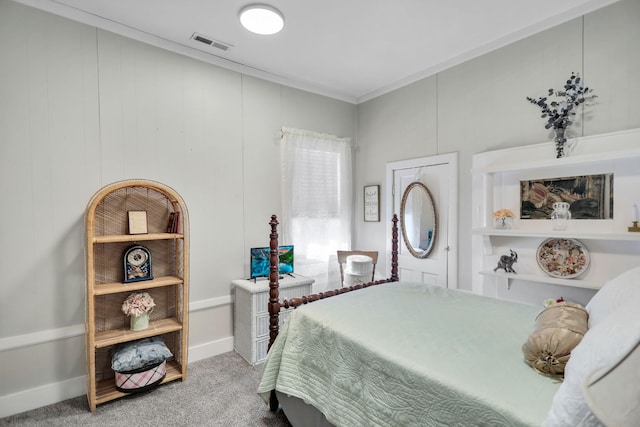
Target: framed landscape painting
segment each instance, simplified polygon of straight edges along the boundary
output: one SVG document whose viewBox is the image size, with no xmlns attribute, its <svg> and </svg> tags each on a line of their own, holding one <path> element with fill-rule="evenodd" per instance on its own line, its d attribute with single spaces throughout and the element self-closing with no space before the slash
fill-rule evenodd
<svg viewBox="0 0 640 427">
<path fill-rule="evenodd" d="M 553 202 L 565 202 L 570 203 L 571 219 L 613 219 L 613 173 L 591 175 L 520 181 L 520 219 L 548 219 L 553 210 Z"/>
</svg>

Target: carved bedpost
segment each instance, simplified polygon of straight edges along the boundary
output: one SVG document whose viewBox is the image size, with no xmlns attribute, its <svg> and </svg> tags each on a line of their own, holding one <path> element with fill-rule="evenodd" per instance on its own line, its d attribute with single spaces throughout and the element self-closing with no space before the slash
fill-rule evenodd
<svg viewBox="0 0 640 427">
<path fill-rule="evenodd" d="M 271 348 L 279 332 L 279 313 L 280 309 L 279 298 L 279 268 L 278 237 L 277 228 L 278 224 L 277 217 L 275 214 L 271 216 L 270 226 L 271 224 L 270 243 L 270 263 L 269 286 L 269 300 L 268 304 L 270 337 L 269 339 L 268 350 Z M 279 403 L 274 389 L 270 392 L 269 407 L 272 412 L 276 412 L 279 406 Z"/>
<path fill-rule="evenodd" d="M 399 281 L 398 272 L 398 225 L 397 227 L 398 219 L 397 214 L 394 214 L 392 220 L 392 240 L 391 263 L 391 281 Z"/>
<path fill-rule="evenodd" d="M 269 300 L 268 304 L 270 337 L 268 347 L 270 349 L 278 334 L 279 316 L 280 307 L 279 300 L 279 293 L 278 248 L 278 236 L 277 229 L 278 223 L 276 215 L 272 215 L 270 223 L 271 227 L 270 240 L 270 258 L 269 291 Z"/>
</svg>

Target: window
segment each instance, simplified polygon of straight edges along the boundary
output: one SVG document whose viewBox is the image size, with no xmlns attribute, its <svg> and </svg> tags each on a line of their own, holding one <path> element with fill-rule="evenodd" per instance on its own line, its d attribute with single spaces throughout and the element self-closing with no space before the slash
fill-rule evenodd
<svg viewBox="0 0 640 427">
<path fill-rule="evenodd" d="M 295 266 L 296 272 L 315 279 L 314 292 L 335 288 L 339 282 L 339 270 L 335 253 L 339 249 L 349 249 L 351 244 L 352 197 L 351 192 L 351 138 L 340 138 L 335 136 L 288 128 L 283 128 L 281 155 L 282 166 L 283 202 L 282 241 L 295 246 Z"/>
</svg>

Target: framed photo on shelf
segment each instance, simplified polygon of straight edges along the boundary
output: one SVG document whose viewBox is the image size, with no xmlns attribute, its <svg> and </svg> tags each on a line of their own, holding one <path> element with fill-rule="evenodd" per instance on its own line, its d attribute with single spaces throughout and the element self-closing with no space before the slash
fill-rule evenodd
<svg viewBox="0 0 640 427">
<path fill-rule="evenodd" d="M 147 234 L 147 211 L 128 211 L 128 216 L 129 234 Z"/>
<path fill-rule="evenodd" d="M 380 222 L 380 185 L 370 185 L 368 186 L 364 186 L 364 222 Z"/>
</svg>

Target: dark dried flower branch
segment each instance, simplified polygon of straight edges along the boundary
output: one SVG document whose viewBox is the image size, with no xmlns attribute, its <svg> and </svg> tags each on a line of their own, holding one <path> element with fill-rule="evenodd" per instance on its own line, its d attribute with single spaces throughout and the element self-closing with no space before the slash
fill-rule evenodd
<svg viewBox="0 0 640 427">
<path fill-rule="evenodd" d="M 546 129 L 565 129 L 572 124 L 570 117 L 576 114 L 577 107 L 581 104 L 597 97 L 596 95 L 588 95 L 594 90 L 588 87 L 584 87 L 580 85 L 581 79 L 578 75 L 572 72 L 571 76 L 566 82 L 562 90 L 549 89 L 547 96 L 536 98 L 527 97 L 526 99 L 533 104 L 537 105 L 542 111 L 541 118 L 547 118 Z"/>
</svg>

